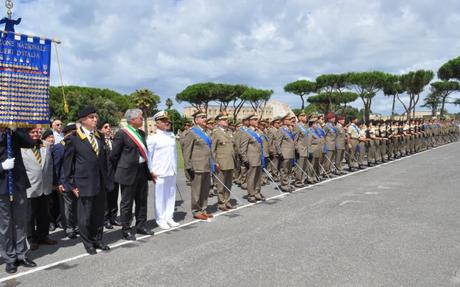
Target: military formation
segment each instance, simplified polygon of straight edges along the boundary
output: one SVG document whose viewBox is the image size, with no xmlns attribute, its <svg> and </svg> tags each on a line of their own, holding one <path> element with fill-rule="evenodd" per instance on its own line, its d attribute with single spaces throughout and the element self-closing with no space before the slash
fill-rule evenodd
<svg viewBox="0 0 460 287">
<path fill-rule="evenodd" d="M 195 219 L 205 220 L 213 216 L 207 212 L 208 197 L 214 196 L 217 190 L 218 209 L 226 211 L 236 207 L 230 202 L 233 185 L 247 191 L 246 200 L 251 203 L 265 200 L 261 186 L 270 184 L 280 191 L 288 193 L 305 186 L 361 169 L 403 157 L 455 141 L 459 140 L 459 124 L 453 120 L 427 119 L 414 119 L 405 121 L 387 120 L 371 120 L 366 124 L 355 117 L 344 117 L 330 112 L 325 115 L 299 113 L 295 115 L 291 113 L 270 120 L 261 118 L 256 114 L 247 115 L 241 122 L 231 123 L 226 113 L 219 114 L 215 119 L 211 119 L 201 110 L 193 114 L 193 124 L 187 123 L 180 137 L 187 179 L 192 191 L 192 211 Z"/>
<path fill-rule="evenodd" d="M 158 227 L 167 230 L 180 225 L 173 220 L 176 192 L 177 162 L 176 137 L 172 131 L 172 122 L 166 110 L 154 114 L 157 131 L 147 137 L 141 128 L 144 122 L 142 111 L 138 109 L 128 109 L 125 114 L 128 125 L 113 133 L 108 122 L 98 122 L 98 115 L 93 106 L 80 108 L 78 114 L 79 122 L 62 127 L 62 121 L 53 121 L 51 130 L 42 132 L 39 127 L 12 130 L 12 157 L 8 156 L 6 130 L 0 127 L 0 254 L 5 263 L 5 272 L 16 273 L 19 266 L 35 268 L 36 264 L 26 253 L 39 249 L 43 245 L 56 245 L 60 242 L 50 238 L 50 232 L 61 227 L 69 240 L 80 239 L 87 253 L 95 256 L 98 250 L 109 252 L 110 248 L 104 241 L 104 230 L 120 226 L 122 239 L 134 241 L 137 234 L 154 235 L 147 225 L 149 180 L 154 184 L 155 218 Z M 455 141 L 459 139 L 459 124 L 453 120 L 417 119 L 406 121 L 370 121 L 366 124 L 353 117 L 346 118 L 330 112 L 325 115 L 299 113 L 295 115 L 291 113 L 271 119 L 262 119 L 258 114 L 250 114 L 239 122 L 232 122 L 225 112 L 211 119 L 202 110 L 193 114 L 193 123 L 187 123 L 178 137 L 183 154 L 186 182 L 191 188 L 191 211 L 195 219 L 206 220 L 214 217 L 208 209 L 208 197 L 217 197 L 218 208 L 223 211 L 235 209 L 238 203 L 232 193 L 236 185 L 247 192 L 245 199 L 251 203 L 266 201 L 262 187 L 269 184 L 281 193 L 288 193 L 318 182 Z M 9 170 L 14 175 L 13 188 L 7 188 Z"/>
</svg>

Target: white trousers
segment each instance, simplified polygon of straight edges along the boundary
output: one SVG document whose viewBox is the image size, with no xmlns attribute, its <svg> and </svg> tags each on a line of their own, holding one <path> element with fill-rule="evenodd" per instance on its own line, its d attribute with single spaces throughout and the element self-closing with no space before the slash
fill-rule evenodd
<svg viewBox="0 0 460 287">
<path fill-rule="evenodd" d="M 158 177 L 156 182 L 155 189 L 155 217 L 157 223 L 166 223 L 167 220 L 173 219 L 173 215 L 175 207 L 176 187 L 176 176 L 169 176 L 167 177 Z"/>
</svg>

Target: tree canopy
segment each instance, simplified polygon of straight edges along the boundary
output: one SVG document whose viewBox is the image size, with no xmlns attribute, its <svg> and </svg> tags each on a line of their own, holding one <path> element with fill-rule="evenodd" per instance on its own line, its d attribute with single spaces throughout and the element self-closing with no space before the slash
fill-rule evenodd
<svg viewBox="0 0 460 287">
<path fill-rule="evenodd" d="M 301 99 L 301 109 L 303 110 L 305 107 L 305 101 L 304 97 L 309 94 L 316 91 L 316 84 L 317 83 L 306 80 L 300 80 L 292 82 L 284 86 L 284 91 L 290 93 L 294 94 L 300 97 Z"/>
</svg>

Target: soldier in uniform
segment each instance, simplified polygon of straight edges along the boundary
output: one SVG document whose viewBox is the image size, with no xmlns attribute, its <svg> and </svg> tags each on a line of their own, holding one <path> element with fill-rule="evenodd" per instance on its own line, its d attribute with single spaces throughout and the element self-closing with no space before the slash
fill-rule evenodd
<svg viewBox="0 0 460 287">
<path fill-rule="evenodd" d="M 336 156 L 336 147 L 337 131 L 335 127 L 335 113 L 329 112 L 326 117 L 327 121 L 323 128 L 325 135 L 325 150 L 324 157 L 325 155 L 324 165 L 325 171 L 330 174 L 332 170 L 334 157 Z"/>
<path fill-rule="evenodd" d="M 312 136 L 311 146 L 312 144 L 311 153 L 309 153 L 309 160 L 311 160 L 312 170 L 316 180 L 320 180 L 319 177 L 322 171 L 321 167 L 320 169 L 323 153 L 323 149 L 325 141 L 320 132 L 318 127 L 319 125 L 317 116 L 311 116 L 309 120 L 309 124 L 310 126 L 309 130 Z"/>
<path fill-rule="evenodd" d="M 359 139 L 358 152 L 358 168 L 360 169 L 364 169 L 364 160 L 367 152 L 368 142 L 370 141 L 367 128 L 364 122 L 360 121 L 359 123 L 358 121 L 358 127 L 360 131 L 359 135 L 360 135 Z"/>
<path fill-rule="evenodd" d="M 237 148 L 236 150 L 239 156 L 240 161 L 243 162 L 242 158 L 241 157 L 241 153 L 240 149 L 242 142 L 242 137 L 246 135 L 246 131 L 249 127 L 249 119 L 251 115 L 249 116 L 248 116 L 242 120 L 242 125 L 239 130 L 239 132 L 235 138 L 235 141 Z M 240 186 L 243 190 L 247 189 L 247 180 L 246 178 L 248 170 L 246 166 L 242 165 L 241 164 L 238 180 Z"/>
<path fill-rule="evenodd" d="M 281 160 L 281 190 L 285 192 L 291 192 L 295 189 L 291 184 L 291 175 L 293 164 L 294 159 L 295 161 L 295 137 L 294 132 L 292 128 L 292 117 L 289 112 L 282 118 L 283 124 L 278 131 L 278 143 L 277 141 L 279 154 L 278 155 Z"/>
<path fill-rule="evenodd" d="M 308 173 L 311 173 L 310 169 L 308 165 L 308 159 L 309 151 L 311 148 L 311 135 L 306 124 L 307 124 L 307 118 L 306 113 L 302 112 L 298 114 L 298 123 L 294 126 L 295 142 L 295 148 L 298 156 L 296 174 L 296 180 L 294 185 L 299 188 L 305 186 L 306 181 L 313 182 L 313 177 Z"/>
<path fill-rule="evenodd" d="M 352 169 L 356 167 L 359 168 L 362 163 L 357 160 L 358 159 L 357 157 L 359 152 L 360 134 L 360 130 L 357 125 L 357 121 L 356 117 L 352 116 L 350 119 L 350 124 L 347 130 L 347 132 L 349 140 L 349 163 L 348 163 L 350 171 L 354 171 Z"/>
<path fill-rule="evenodd" d="M 212 156 L 215 161 L 217 176 L 220 179 L 215 181 L 217 184 L 218 204 L 218 208 L 223 211 L 227 211 L 235 208 L 230 202 L 230 191 L 232 187 L 233 174 L 233 170 L 235 166 L 235 161 L 236 161 L 232 135 L 228 128 L 228 117 L 226 113 L 221 113 L 215 118 L 217 125 L 212 134 Z"/>
<path fill-rule="evenodd" d="M 191 203 L 191 207 L 194 218 L 202 220 L 206 220 L 214 216 L 206 211 L 207 207 L 209 192 L 209 188 L 211 185 L 211 172 L 215 171 L 214 161 L 211 154 L 212 144 L 211 138 L 206 128 L 206 120 L 207 116 L 203 111 L 198 111 L 193 114 L 193 117 L 195 124 L 187 135 L 184 141 L 184 163 L 186 171 L 190 174 L 192 180 L 191 187 L 192 192 Z"/>
<path fill-rule="evenodd" d="M 185 122 L 183 131 L 180 133 L 179 137 L 179 141 L 181 149 L 182 155 L 184 156 L 183 152 L 184 150 L 184 145 L 185 139 L 187 135 L 190 131 L 192 125 L 191 124 L 188 120 L 187 122 Z M 190 175 L 188 172 L 184 172 L 186 179 L 186 185 L 189 186 L 191 185 L 191 180 Z"/>
<path fill-rule="evenodd" d="M 367 140 L 366 145 L 368 166 L 372 166 L 376 164 L 377 164 L 377 158 L 376 154 L 378 141 L 378 138 L 376 134 L 376 130 L 374 125 L 374 121 L 369 121 L 369 127 L 366 128 L 366 136 Z"/>
<path fill-rule="evenodd" d="M 266 165 L 267 164 L 269 164 L 269 143 L 267 135 L 267 130 L 268 120 L 264 119 L 259 121 L 258 133 L 260 133 L 263 144 L 264 150 L 263 148 Z M 266 172 L 262 173 L 262 186 L 269 184 L 268 181 L 268 177 L 266 173 L 264 173 Z"/>
<path fill-rule="evenodd" d="M 258 116 L 254 114 L 244 118 L 249 122 L 249 126 L 241 136 L 241 140 L 240 151 L 243 164 L 247 170 L 247 189 L 248 195 L 247 200 L 252 203 L 265 199 L 261 192 L 262 169 L 265 168 L 265 162 L 262 139 L 259 137 L 262 135 L 257 133 L 258 121 Z"/>
<path fill-rule="evenodd" d="M 268 170 L 271 174 L 275 182 L 279 182 L 279 162 L 278 140 L 279 142 L 278 135 L 278 131 L 281 126 L 281 117 L 277 115 L 273 120 L 270 127 L 268 128 L 267 135 L 268 140 L 269 144 L 269 150 L 270 162 L 268 165 Z"/>
<path fill-rule="evenodd" d="M 335 128 L 337 132 L 336 142 L 335 149 L 336 147 L 335 165 L 337 169 L 337 174 L 340 175 L 344 174 L 343 170 L 343 166 L 344 152 L 348 142 L 347 141 L 347 135 L 346 131 L 344 127 L 345 123 L 345 118 L 342 116 L 338 116 L 337 121 L 337 125 L 336 123 Z"/>
</svg>

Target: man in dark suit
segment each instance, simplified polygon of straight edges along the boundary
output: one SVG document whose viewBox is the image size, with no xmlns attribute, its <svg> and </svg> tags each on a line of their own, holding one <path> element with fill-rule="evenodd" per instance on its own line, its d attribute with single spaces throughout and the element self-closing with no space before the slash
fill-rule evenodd
<svg viewBox="0 0 460 287">
<path fill-rule="evenodd" d="M 76 130 L 76 124 L 69 124 L 63 129 L 64 139 L 54 145 L 52 150 L 53 156 L 55 179 L 58 190 L 62 196 L 63 202 L 63 210 L 62 215 L 63 228 L 67 237 L 71 239 L 77 238 L 78 231 L 77 214 L 77 198 L 72 191 L 72 186 L 66 181 L 65 174 L 63 170 L 63 166 L 65 149 L 65 143 L 71 134 L 72 135 Z"/>
<path fill-rule="evenodd" d="M 109 157 L 107 157 L 108 173 L 106 191 L 107 195 L 106 200 L 105 221 L 104 226 L 108 229 L 113 229 L 113 225 L 119 226 L 120 224 L 117 218 L 118 208 L 119 183 L 114 182 L 114 170 L 111 163 Z M 111 151 L 113 146 L 113 136 L 111 127 L 109 122 L 105 121 L 100 126 L 100 130 L 104 135 L 108 155 Z"/>
<path fill-rule="evenodd" d="M 26 257 L 27 247 L 25 231 L 27 207 L 27 200 L 26 189 L 31 186 L 27 176 L 21 153 L 21 148 L 31 148 L 39 143 L 31 139 L 27 132 L 23 130 L 13 131 L 11 136 L 12 142 L 13 157 L 8 160 L 7 149 L 7 136 L 4 128 L 0 128 L 0 254 L 6 264 L 5 268 L 7 273 L 13 273 L 17 272 L 17 266 L 22 265 L 26 267 L 34 267 L 37 265 Z M 8 191 L 8 173 L 9 169 L 13 171 L 14 190 L 13 195 L 13 200 L 11 201 Z"/>
<path fill-rule="evenodd" d="M 70 136 L 66 142 L 64 158 L 64 171 L 66 180 L 72 187 L 72 191 L 78 199 L 78 223 L 80 231 L 80 236 L 87 252 L 91 255 L 97 254 L 96 249 L 100 249 L 107 252 L 110 248 L 102 242 L 103 229 L 105 205 L 105 180 L 107 176 L 107 166 L 106 149 L 104 136 L 98 133 L 96 129 L 98 117 L 96 111 L 93 107 L 84 107 L 77 113 L 80 119 L 81 127 L 77 129 L 76 133 Z"/>
<path fill-rule="evenodd" d="M 135 234 L 153 235 L 152 231 L 146 229 L 145 225 L 147 216 L 148 181 L 150 174 L 147 164 L 147 149 L 144 131 L 140 130 L 143 124 L 143 120 L 142 111 L 138 109 L 130 109 L 125 112 L 125 117 L 128 123 L 127 127 L 122 129 L 116 133 L 112 145 L 112 150 L 110 157 L 112 164 L 115 169 L 114 181 L 120 184 L 121 190 L 120 217 L 123 238 L 129 240 L 136 240 Z M 131 228 L 132 212 L 134 201 L 135 203 L 135 213 L 136 221 L 135 228 Z"/>
</svg>

